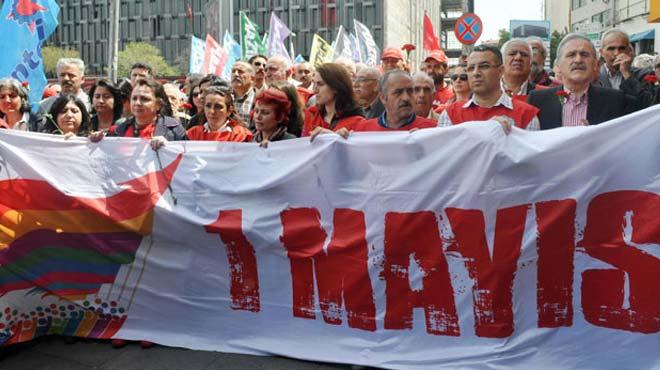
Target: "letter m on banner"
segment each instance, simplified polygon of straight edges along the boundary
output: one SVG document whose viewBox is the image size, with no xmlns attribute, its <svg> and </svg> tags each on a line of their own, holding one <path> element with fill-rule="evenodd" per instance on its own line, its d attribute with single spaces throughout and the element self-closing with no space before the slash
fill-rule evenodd
<svg viewBox="0 0 660 370">
<path fill-rule="evenodd" d="M 368 271 L 368 249 L 366 239 L 366 226 L 363 212 L 347 209 L 338 209 L 334 211 L 334 230 L 329 245 L 325 247 L 327 235 L 321 224 L 318 210 L 311 208 L 295 208 L 283 211 L 280 215 L 283 226 L 283 233 L 281 240 L 288 253 L 290 261 L 293 286 L 293 313 L 296 317 L 315 319 L 315 297 L 314 280 L 317 282 L 320 308 L 325 322 L 330 324 L 341 325 L 343 316 L 342 304 L 346 305 L 347 317 L 349 327 L 370 331 L 376 331 L 374 295 Z"/>
</svg>

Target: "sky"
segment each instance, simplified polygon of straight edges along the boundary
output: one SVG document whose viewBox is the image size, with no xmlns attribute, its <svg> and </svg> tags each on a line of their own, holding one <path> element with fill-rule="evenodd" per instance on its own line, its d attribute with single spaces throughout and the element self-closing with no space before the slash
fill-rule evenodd
<svg viewBox="0 0 660 370">
<path fill-rule="evenodd" d="M 498 31 L 503 28 L 509 30 L 509 20 L 540 20 L 544 19 L 543 7 L 543 0 L 474 0 L 475 12 L 481 19 L 484 25 L 484 30 L 479 40 L 482 41 L 499 38 Z"/>
</svg>

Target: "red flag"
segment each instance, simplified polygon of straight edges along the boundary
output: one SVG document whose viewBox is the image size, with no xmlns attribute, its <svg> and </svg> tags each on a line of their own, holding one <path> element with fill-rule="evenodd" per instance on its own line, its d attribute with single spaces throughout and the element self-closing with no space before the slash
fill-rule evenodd
<svg viewBox="0 0 660 370">
<path fill-rule="evenodd" d="M 187 9 L 187 19 L 188 17 L 191 21 L 193 18 L 193 12 L 191 4 L 188 4 Z"/>
<path fill-rule="evenodd" d="M 424 40 L 423 45 L 424 49 L 431 51 L 436 50 L 440 50 L 439 39 L 435 34 L 433 29 L 433 25 L 431 20 L 426 13 L 424 16 Z"/>
</svg>

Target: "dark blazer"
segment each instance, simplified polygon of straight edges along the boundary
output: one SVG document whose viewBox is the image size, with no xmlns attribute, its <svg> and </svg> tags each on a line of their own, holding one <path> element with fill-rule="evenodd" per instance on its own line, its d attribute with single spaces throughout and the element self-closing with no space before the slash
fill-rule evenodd
<svg viewBox="0 0 660 370">
<path fill-rule="evenodd" d="M 385 110 L 385 108 L 379 97 L 376 97 L 375 101 L 372 104 L 369 109 L 365 116 L 366 119 L 379 118 Z"/>
<path fill-rule="evenodd" d="M 590 125 L 594 125 L 599 124 L 635 111 L 637 108 L 637 100 L 619 90 L 594 86 L 590 86 L 588 94 L 587 119 Z M 564 88 L 563 87 L 557 87 L 532 91 L 528 96 L 527 102 L 541 110 L 538 115 L 541 130 L 562 127 L 562 106 L 559 98 L 556 94 L 557 91 Z"/>
</svg>

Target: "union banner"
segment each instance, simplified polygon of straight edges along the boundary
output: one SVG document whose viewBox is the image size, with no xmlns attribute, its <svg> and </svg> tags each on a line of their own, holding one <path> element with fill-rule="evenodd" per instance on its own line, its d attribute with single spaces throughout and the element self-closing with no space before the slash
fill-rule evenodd
<svg viewBox="0 0 660 370">
<path fill-rule="evenodd" d="M 170 142 L 156 153 L 141 139 L 107 138 L 97 144 L 84 139 L 0 130 L 0 343 L 6 346 L 47 335 L 146 340 L 169 346 L 365 365 L 391 369 L 658 369 L 660 341 L 660 143 L 659 106 L 600 125 L 535 132 L 516 129 L 507 137 L 494 121 L 410 132 L 353 134 L 346 140 L 334 135 L 272 143 L 265 149 L 250 143 Z"/>
</svg>

